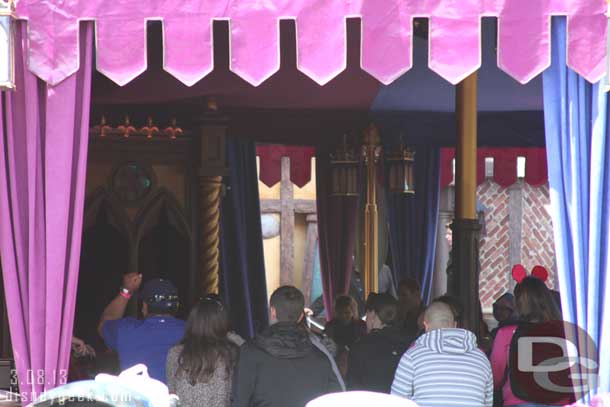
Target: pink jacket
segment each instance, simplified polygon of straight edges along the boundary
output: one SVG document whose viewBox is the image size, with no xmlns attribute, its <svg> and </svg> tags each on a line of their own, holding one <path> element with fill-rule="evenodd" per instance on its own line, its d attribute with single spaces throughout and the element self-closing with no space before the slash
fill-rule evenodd
<svg viewBox="0 0 610 407">
<path fill-rule="evenodd" d="M 507 374 L 510 346 L 513 335 L 518 327 L 514 325 L 510 325 L 499 329 L 494 340 L 491 355 L 491 361 L 494 383 L 494 391 L 498 391 L 502 387 L 503 398 L 505 406 L 510 406 L 529 403 L 516 397 L 512 392 L 509 379 Z"/>
<path fill-rule="evenodd" d="M 494 391 L 500 390 L 500 387 L 502 387 L 504 406 L 512 406 L 522 404 L 529 404 L 530 402 L 519 399 L 512 392 L 507 372 L 511 340 L 518 326 L 515 325 L 509 325 L 498 330 L 494 341 L 490 358 L 492 368 L 494 383 Z M 557 405 L 564 405 L 569 403 L 568 398 L 562 402 Z"/>
</svg>

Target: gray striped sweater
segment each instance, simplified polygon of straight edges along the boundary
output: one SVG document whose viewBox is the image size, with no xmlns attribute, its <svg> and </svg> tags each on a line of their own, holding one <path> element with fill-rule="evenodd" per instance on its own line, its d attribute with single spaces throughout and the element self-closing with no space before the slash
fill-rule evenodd
<svg viewBox="0 0 610 407">
<path fill-rule="evenodd" d="M 434 330 L 422 335 L 408 351 L 403 355 L 396 371 L 391 390 L 393 394 L 413 400 L 421 407 L 491 407 L 493 402 L 493 377 L 490 364 L 484 353 L 478 349 L 475 335 L 469 331 L 455 328 Z"/>
</svg>

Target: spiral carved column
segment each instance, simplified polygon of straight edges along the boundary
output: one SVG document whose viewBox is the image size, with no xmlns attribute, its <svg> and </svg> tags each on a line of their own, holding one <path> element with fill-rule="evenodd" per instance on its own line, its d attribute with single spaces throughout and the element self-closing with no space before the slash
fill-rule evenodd
<svg viewBox="0 0 610 407">
<path fill-rule="evenodd" d="M 199 262 L 201 269 L 201 291 L 203 294 L 210 293 L 218 293 L 219 287 L 219 259 L 220 205 L 222 186 L 222 176 L 200 176 L 199 181 L 200 205 L 200 257 Z"/>
<path fill-rule="evenodd" d="M 193 218 L 198 220 L 198 267 L 199 295 L 204 295 L 210 293 L 219 293 L 220 271 L 220 206 L 222 190 L 222 177 L 227 174 L 225 148 L 225 138 L 228 120 L 226 116 L 220 113 L 217 102 L 214 98 L 207 98 L 202 113 L 197 119 L 199 126 L 199 139 L 198 198 L 198 215 Z"/>
</svg>

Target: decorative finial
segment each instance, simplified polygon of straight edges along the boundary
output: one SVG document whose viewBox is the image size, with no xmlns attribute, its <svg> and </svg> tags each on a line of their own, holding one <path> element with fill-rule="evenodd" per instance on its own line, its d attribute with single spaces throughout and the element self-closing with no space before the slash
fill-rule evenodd
<svg viewBox="0 0 610 407">
<path fill-rule="evenodd" d="M 364 131 L 363 134 L 363 144 L 366 146 L 376 146 L 381 144 L 381 138 L 378 129 L 374 123 L 370 123 Z"/>
<path fill-rule="evenodd" d="M 183 130 L 181 128 L 177 127 L 177 122 L 176 118 L 172 118 L 170 126 L 164 129 L 165 134 L 169 136 L 170 139 L 176 139 L 176 137 L 183 134 Z"/>
<path fill-rule="evenodd" d="M 100 123 L 94 127 L 94 134 L 98 134 L 101 137 L 106 137 L 108 131 L 111 130 L 111 127 L 107 125 L 107 121 L 105 115 L 101 115 Z"/>
<path fill-rule="evenodd" d="M 146 136 L 147 139 L 151 139 L 154 135 L 158 134 L 159 130 L 158 127 L 154 126 L 152 117 L 150 115 L 147 119 L 147 125 L 141 128 L 140 131 L 144 132 Z"/>
<path fill-rule="evenodd" d="M 208 111 L 214 112 L 218 112 L 219 109 L 217 101 L 215 97 L 211 96 L 207 98 L 207 101 L 206 106 Z"/>
<path fill-rule="evenodd" d="M 136 132 L 136 130 L 132 125 L 131 127 L 130 118 L 127 114 L 124 121 L 124 125 L 122 125 L 117 128 L 122 134 L 124 138 L 128 138 L 128 137 Z"/>
</svg>

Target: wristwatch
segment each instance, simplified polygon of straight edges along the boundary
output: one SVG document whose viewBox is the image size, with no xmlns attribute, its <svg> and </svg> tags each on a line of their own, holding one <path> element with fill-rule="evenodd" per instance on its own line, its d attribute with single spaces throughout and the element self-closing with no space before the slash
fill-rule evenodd
<svg viewBox="0 0 610 407">
<path fill-rule="evenodd" d="M 130 299 L 132 295 L 132 292 L 126 288 L 122 287 L 121 286 L 119 294 L 123 297 L 127 299 Z"/>
</svg>

